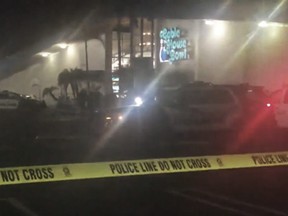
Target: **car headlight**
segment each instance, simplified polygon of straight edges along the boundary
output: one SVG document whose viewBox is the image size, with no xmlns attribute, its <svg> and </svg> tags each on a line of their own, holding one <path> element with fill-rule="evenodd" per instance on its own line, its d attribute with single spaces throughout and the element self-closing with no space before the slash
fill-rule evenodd
<svg viewBox="0 0 288 216">
<path fill-rule="evenodd" d="M 107 116 L 106 116 L 105 120 L 106 118 L 106 122 L 108 122 L 112 123 L 112 122 L 116 123 L 118 121 L 122 121 L 124 118 L 124 116 L 120 114 L 119 115 Z"/>
</svg>

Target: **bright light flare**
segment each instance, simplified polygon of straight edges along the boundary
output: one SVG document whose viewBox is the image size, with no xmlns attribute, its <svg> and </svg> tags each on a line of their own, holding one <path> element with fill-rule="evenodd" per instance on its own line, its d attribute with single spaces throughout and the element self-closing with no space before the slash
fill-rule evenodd
<svg viewBox="0 0 288 216">
<path fill-rule="evenodd" d="M 218 37 L 216 38 L 223 37 L 225 34 L 225 29 L 226 31 L 224 24 L 225 23 L 216 23 L 218 24 L 214 26 L 213 33 L 214 37 Z"/>
<path fill-rule="evenodd" d="M 264 28 L 268 27 L 268 25 L 267 21 L 262 21 L 258 23 L 258 26 L 262 28 Z"/>
<path fill-rule="evenodd" d="M 52 53 L 46 52 L 42 52 L 40 53 L 39 54 L 39 55 L 46 58 L 47 57 Z"/>
<path fill-rule="evenodd" d="M 222 21 L 214 20 L 205 20 L 205 24 L 209 26 L 211 26 L 211 35 L 215 38 L 220 38 L 224 36 L 225 36 L 226 30 L 226 22 Z"/>
<path fill-rule="evenodd" d="M 121 115 L 119 115 L 118 118 L 118 120 L 123 120 L 123 116 Z"/>
<path fill-rule="evenodd" d="M 267 107 L 271 107 L 271 103 L 267 103 L 266 106 Z"/>
<path fill-rule="evenodd" d="M 243 145 L 247 144 L 247 141 L 254 136 L 257 131 L 257 130 L 265 121 L 269 115 L 270 111 L 270 109 L 262 109 L 262 111 L 257 113 L 257 115 L 253 116 L 253 118 L 249 120 L 249 121 L 242 129 L 238 135 L 236 140 L 235 141 L 232 146 L 228 147 L 231 148 L 229 151 L 236 151 L 240 149 Z"/>
<path fill-rule="evenodd" d="M 273 19 L 276 15 L 277 17 L 277 13 L 278 15 L 279 11 L 281 11 L 281 8 L 286 4 L 287 0 L 283 0 L 281 1 L 280 1 L 278 5 L 274 8 L 272 12 L 269 14 L 268 19 Z"/>
<path fill-rule="evenodd" d="M 94 147 L 89 153 L 89 155 L 87 155 L 87 159 L 91 158 L 97 150 L 98 151 L 104 148 L 107 143 L 115 134 L 119 129 L 123 123 L 122 121 L 118 121 L 116 121 L 116 123 L 112 125 L 111 126 L 113 127 L 109 127 L 109 129 L 103 133 L 99 140 L 97 140 L 97 144 L 95 141 L 95 145 Z M 120 120 L 119 117 L 121 116 L 123 120 L 124 119 L 128 119 L 127 118 L 132 110 L 134 108 L 131 108 L 126 111 L 126 112 L 121 115 L 118 116 L 118 119 Z M 107 116 L 106 119 L 108 118 L 112 119 L 112 116 Z"/>
<path fill-rule="evenodd" d="M 141 106 L 143 103 L 143 101 L 141 97 L 136 97 L 134 101 L 136 105 L 137 106 Z"/>
<path fill-rule="evenodd" d="M 273 22 L 262 21 L 258 23 L 258 26 L 262 28 L 271 27 L 287 27 L 287 25 L 282 23 L 274 22 Z"/>
<path fill-rule="evenodd" d="M 60 43 L 56 45 L 62 49 L 66 49 L 68 46 L 68 44 L 66 43 Z"/>
<path fill-rule="evenodd" d="M 214 25 L 215 23 L 215 21 L 211 20 L 205 20 L 205 24 L 208 25 Z"/>
<path fill-rule="evenodd" d="M 76 54 L 76 49 L 75 45 L 69 45 L 67 49 L 67 54 L 69 58 L 73 58 L 72 57 L 74 58 Z"/>
</svg>

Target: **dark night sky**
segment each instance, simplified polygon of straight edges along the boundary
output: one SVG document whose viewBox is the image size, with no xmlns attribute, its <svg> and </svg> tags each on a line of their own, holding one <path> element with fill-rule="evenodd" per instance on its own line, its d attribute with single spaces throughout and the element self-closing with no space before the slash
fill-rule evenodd
<svg viewBox="0 0 288 216">
<path fill-rule="evenodd" d="M 114 16 L 120 12 L 131 11 L 136 14 L 150 15 L 163 17 L 167 16 L 172 17 L 190 17 L 194 18 L 213 17 L 214 13 L 226 0 L 179 0 L 125 0 L 13 0 L 1 0 L 0 11 L 0 59 L 13 54 L 20 50 L 27 48 L 47 36 L 55 34 L 61 30 L 74 22 L 81 21 L 92 9 L 98 9 L 100 16 Z M 257 8 L 265 2 L 266 5 L 279 3 L 279 0 L 267 0 L 263 1 L 249 0 L 232 0 L 235 8 L 231 7 L 231 10 L 227 10 L 223 16 L 217 18 L 238 19 L 244 19 L 248 17 L 253 18 L 254 11 L 253 6 Z M 242 8 L 242 12 L 234 13 Z M 243 10 L 243 4 L 246 8 Z M 258 5 L 255 6 L 256 1 Z M 104 10 L 101 8 L 107 8 Z"/>
<path fill-rule="evenodd" d="M 3 57 L 14 53 L 19 50 L 23 49 L 49 34 L 53 34 L 80 17 L 89 9 L 89 5 L 79 1 L 43 0 L 33 0 L 11 1 L 4 2 L 1 0 L 0 15 L 0 57 Z"/>
</svg>

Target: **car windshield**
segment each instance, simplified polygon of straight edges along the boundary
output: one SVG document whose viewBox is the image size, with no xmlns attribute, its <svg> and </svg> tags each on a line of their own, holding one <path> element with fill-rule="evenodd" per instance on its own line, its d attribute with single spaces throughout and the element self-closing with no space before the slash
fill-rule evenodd
<svg viewBox="0 0 288 216">
<path fill-rule="evenodd" d="M 287 182 L 288 150 L 288 0 L 92 0 L 29 0 L 15 1 L 2 0 L 0 10 L 0 216 L 61 216 L 130 215 L 249 216 L 288 216 Z"/>
</svg>

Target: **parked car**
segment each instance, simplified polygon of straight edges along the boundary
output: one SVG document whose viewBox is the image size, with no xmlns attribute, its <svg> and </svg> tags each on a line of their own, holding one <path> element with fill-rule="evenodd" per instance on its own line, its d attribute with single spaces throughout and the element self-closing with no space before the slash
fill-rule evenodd
<svg viewBox="0 0 288 216">
<path fill-rule="evenodd" d="M 243 112 L 238 99 L 233 92 L 233 91 L 227 88 L 204 83 L 195 83 L 191 84 L 188 84 L 179 88 L 173 104 L 172 103 L 164 108 L 170 119 L 171 125 L 175 132 L 180 133 L 192 131 L 219 131 L 236 129 L 239 124 Z"/>
<path fill-rule="evenodd" d="M 18 94 L 10 91 L 0 91 L 0 132 L 0 139 L 5 141 L 0 144 L 12 146 L 13 145 L 21 146 L 23 144 L 27 145 L 32 143 L 37 133 L 39 127 L 38 122 L 38 115 L 43 108 L 45 108 L 45 103 L 44 103 L 29 96 L 25 95 Z M 15 134 L 19 134 L 16 137 Z"/>
<path fill-rule="evenodd" d="M 265 129 L 274 129 L 276 125 L 274 111 L 274 104 L 270 95 L 266 92 L 262 86 L 253 86 L 245 84 L 241 84 L 239 85 L 224 85 L 224 87 L 231 89 L 237 97 L 239 101 L 243 111 L 243 115 L 242 119 L 244 124 L 254 130 Z"/>
<path fill-rule="evenodd" d="M 286 87 L 273 93 L 272 96 L 271 95 L 274 104 L 275 116 L 276 122 L 278 127 L 280 128 L 287 129 L 288 127 L 288 88 Z"/>
<path fill-rule="evenodd" d="M 44 102 L 37 100 L 30 96 L 20 94 L 5 90 L 0 92 L 0 111 L 9 110 L 21 110 L 34 111 L 39 110 L 45 107 L 46 106 Z"/>
<path fill-rule="evenodd" d="M 20 102 L 22 99 L 21 95 L 11 92 L 7 91 L 3 91 L 1 92 L 0 93 L 0 109 L 3 110 L 3 109 L 6 110 L 17 109 L 19 106 Z"/>
</svg>

